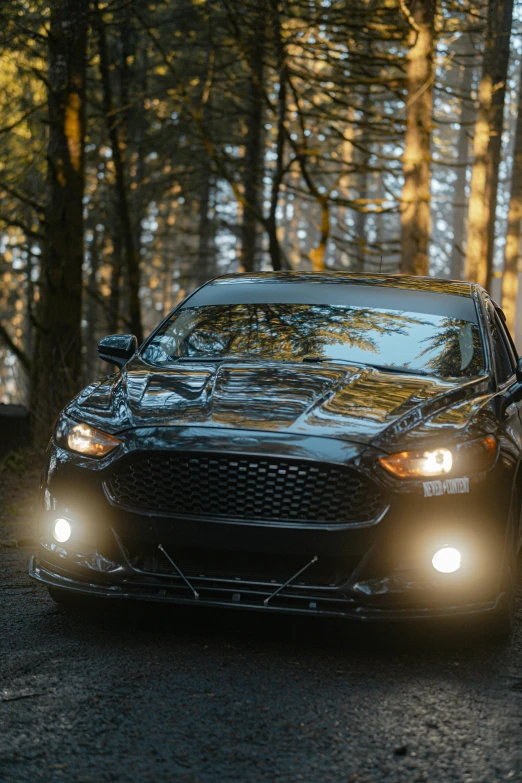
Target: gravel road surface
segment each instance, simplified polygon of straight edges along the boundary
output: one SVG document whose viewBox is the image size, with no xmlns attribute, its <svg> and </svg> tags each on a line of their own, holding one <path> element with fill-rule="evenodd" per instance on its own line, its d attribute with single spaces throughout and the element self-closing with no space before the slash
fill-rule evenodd
<svg viewBox="0 0 522 783">
<path fill-rule="evenodd" d="M 30 547 L 0 549 L 0 780 L 4 783 L 28 781 L 66 781 L 70 783 L 169 781 L 183 783 L 309 781 L 412 783 L 416 781 L 522 781 L 522 621 L 509 644 L 499 647 L 464 630 L 434 627 L 427 630 L 367 628 L 340 623 L 309 622 L 230 612 L 141 611 L 137 616 L 120 608 L 73 616 L 52 603 L 45 590 L 30 581 L 26 575 Z"/>
<path fill-rule="evenodd" d="M 21 454 L 0 468 L 0 783 L 35 781 L 71 783 L 292 783 L 299 780 L 309 783 L 492 783 L 496 781 L 522 781 L 522 611 L 512 640 L 504 646 L 492 644 L 468 628 L 383 628 L 229 612 L 142 609 L 139 613 L 120 607 L 73 615 L 52 603 L 45 589 L 28 579 L 27 568 L 34 541 L 35 503 L 39 458 Z"/>
</svg>

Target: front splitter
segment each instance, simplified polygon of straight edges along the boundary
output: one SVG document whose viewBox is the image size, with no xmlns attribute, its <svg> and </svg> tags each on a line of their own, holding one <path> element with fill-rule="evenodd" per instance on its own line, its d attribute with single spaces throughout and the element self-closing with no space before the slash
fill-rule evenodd
<svg viewBox="0 0 522 783">
<path fill-rule="evenodd" d="M 307 598 L 302 599 L 306 606 L 295 605 L 295 596 L 287 596 L 280 594 L 273 602 L 265 604 L 261 597 L 257 601 L 242 593 L 239 585 L 237 592 L 231 595 L 240 595 L 240 600 L 224 600 L 213 597 L 206 597 L 203 590 L 197 599 L 190 595 L 184 596 L 178 586 L 134 585 L 129 580 L 122 584 L 98 584 L 91 582 L 84 582 L 52 572 L 43 565 L 35 555 L 30 560 L 29 576 L 48 587 L 62 589 L 73 595 L 104 599 L 137 601 L 190 606 L 213 607 L 268 612 L 279 614 L 305 615 L 338 618 L 366 622 L 391 622 L 433 620 L 492 614 L 501 607 L 506 593 L 501 593 L 491 602 L 440 607 L 412 608 L 384 608 L 359 604 L 350 601 L 342 602 L 342 606 L 330 607 L 320 606 L 322 599 Z"/>
</svg>

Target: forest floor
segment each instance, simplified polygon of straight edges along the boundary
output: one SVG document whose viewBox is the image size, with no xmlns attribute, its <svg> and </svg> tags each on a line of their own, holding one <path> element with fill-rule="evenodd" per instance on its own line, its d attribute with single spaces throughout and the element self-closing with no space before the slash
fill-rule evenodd
<svg viewBox="0 0 522 783">
<path fill-rule="evenodd" d="M 89 783 L 168 783 L 294 783 L 417 783 L 492 783 L 496 781 L 522 781 L 522 611 L 511 641 L 500 647 L 472 632 L 433 626 L 423 629 L 368 627 L 223 612 L 125 611 L 118 609 L 90 614 L 70 614 L 53 604 L 46 591 L 27 577 L 28 561 L 34 546 L 34 517 L 38 472 L 36 455 L 20 455 L 0 471 L 0 780 L 4 783 L 46 782 Z"/>
</svg>

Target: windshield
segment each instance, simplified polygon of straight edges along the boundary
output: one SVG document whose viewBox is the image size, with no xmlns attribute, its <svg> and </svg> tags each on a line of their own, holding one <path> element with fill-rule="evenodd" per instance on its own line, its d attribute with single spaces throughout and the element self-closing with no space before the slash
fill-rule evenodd
<svg viewBox="0 0 522 783">
<path fill-rule="evenodd" d="M 447 316 L 365 307 L 318 304 L 268 304 L 252 303 L 212 305 L 185 308 L 166 322 L 144 350 L 143 357 L 147 362 L 159 366 L 170 366 L 178 360 L 201 357 L 212 359 L 242 357 L 253 359 L 292 361 L 315 360 L 350 361 L 364 364 L 394 367 L 446 377 L 475 376 L 484 370 L 482 343 L 478 327 L 475 323 Z"/>
</svg>

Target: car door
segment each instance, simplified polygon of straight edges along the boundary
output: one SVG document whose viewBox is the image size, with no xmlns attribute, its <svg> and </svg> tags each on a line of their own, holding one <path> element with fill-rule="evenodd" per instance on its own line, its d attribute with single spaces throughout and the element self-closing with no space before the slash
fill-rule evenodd
<svg viewBox="0 0 522 783">
<path fill-rule="evenodd" d="M 493 344 L 495 369 L 497 377 L 497 384 L 501 387 L 505 387 L 507 392 L 516 381 L 516 370 L 518 358 L 518 354 L 511 336 L 507 327 L 504 314 L 500 308 L 492 300 L 486 301 L 486 308 Z M 522 419 L 522 402 L 512 404 L 516 407 L 518 416 Z"/>
<path fill-rule="evenodd" d="M 497 383 L 497 387 L 502 396 L 509 394 L 513 386 L 517 382 L 515 373 L 518 358 L 515 346 L 507 328 L 504 315 L 498 306 L 491 299 L 486 298 L 485 305 L 488 324 L 493 350 L 493 362 Z M 513 460 L 519 463 L 522 455 L 522 401 L 510 403 L 505 410 L 505 416 L 500 425 L 512 444 L 512 454 Z M 519 517 L 518 539 L 520 544 L 522 540 L 522 521 Z"/>
</svg>

